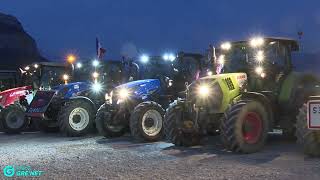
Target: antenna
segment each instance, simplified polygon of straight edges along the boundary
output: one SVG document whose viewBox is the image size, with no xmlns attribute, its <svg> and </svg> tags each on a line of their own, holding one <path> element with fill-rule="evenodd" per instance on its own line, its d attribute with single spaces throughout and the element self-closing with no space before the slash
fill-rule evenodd
<svg viewBox="0 0 320 180">
<path fill-rule="evenodd" d="M 302 38 L 304 34 L 303 31 L 299 30 L 297 33 L 299 41 L 298 39 L 298 42 L 301 50 L 300 51 L 301 53 L 303 48 L 301 47 L 303 47 L 302 42 Z"/>
</svg>

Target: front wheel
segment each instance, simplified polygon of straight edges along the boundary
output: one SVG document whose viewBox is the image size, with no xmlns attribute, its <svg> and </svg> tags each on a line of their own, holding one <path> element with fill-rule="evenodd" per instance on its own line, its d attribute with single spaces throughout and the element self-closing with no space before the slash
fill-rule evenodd
<svg viewBox="0 0 320 180">
<path fill-rule="evenodd" d="M 320 157 L 320 131 L 312 130 L 308 129 L 307 122 L 308 124 L 307 117 L 307 105 L 305 104 L 300 108 L 298 116 L 297 117 L 296 131 L 297 143 L 303 147 L 303 150 L 305 154 L 311 156 Z"/>
<path fill-rule="evenodd" d="M 106 104 L 103 104 L 99 109 L 97 112 L 95 121 L 96 127 L 100 135 L 101 135 L 108 138 L 113 137 L 118 137 L 124 135 L 126 131 L 126 126 L 117 124 L 113 124 L 112 122 L 115 117 L 113 113 L 110 110 L 110 105 Z"/>
<path fill-rule="evenodd" d="M 226 148 L 234 152 L 249 153 L 253 153 L 258 151 L 262 149 L 265 143 L 269 129 L 269 125 L 268 114 L 264 106 L 260 102 L 254 101 L 239 101 L 231 106 L 225 113 L 221 121 L 221 134 L 222 140 Z"/>
<path fill-rule="evenodd" d="M 92 130 L 93 126 L 94 115 L 93 108 L 91 104 L 83 100 L 71 100 L 61 107 L 61 109 L 58 115 L 58 119 L 59 127 L 60 131 L 67 136 L 73 137 L 80 136 L 88 134 Z"/>
<path fill-rule="evenodd" d="M 166 138 L 172 143 L 176 145 L 177 146 L 189 146 L 198 145 L 200 142 L 201 138 L 199 134 L 195 132 L 187 132 L 183 131 L 183 123 L 184 125 L 183 118 L 183 101 L 175 101 L 169 105 L 169 107 L 166 112 L 164 120 L 164 130 Z"/>
<path fill-rule="evenodd" d="M 130 125 L 131 133 L 134 138 L 138 140 L 142 140 L 143 139 L 147 141 L 157 141 L 161 139 L 163 135 L 163 119 L 165 111 L 164 110 L 158 103 L 150 101 L 146 102 L 143 102 L 136 106 L 133 112 L 130 117 Z"/>
<path fill-rule="evenodd" d="M 19 133 L 26 128 L 26 127 L 29 123 L 29 121 L 25 116 L 25 109 L 22 105 L 18 104 L 11 104 L 2 110 L 2 124 L 5 132 L 8 133 Z"/>
</svg>

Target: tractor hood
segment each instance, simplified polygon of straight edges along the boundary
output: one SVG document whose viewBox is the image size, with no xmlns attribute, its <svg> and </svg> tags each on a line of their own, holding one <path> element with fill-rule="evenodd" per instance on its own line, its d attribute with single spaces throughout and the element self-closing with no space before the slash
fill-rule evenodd
<svg viewBox="0 0 320 180">
<path fill-rule="evenodd" d="M 199 107 L 205 107 L 210 110 L 210 113 L 221 113 L 225 111 L 231 101 L 245 91 L 247 87 L 247 75 L 244 73 L 227 73 L 223 74 L 208 76 L 204 77 L 197 80 L 190 84 L 187 89 L 187 100 L 192 103 Z"/>
<path fill-rule="evenodd" d="M 0 104 L 3 108 L 4 107 L 15 102 L 15 101 L 19 100 L 20 97 L 26 95 L 26 91 L 28 90 L 32 90 L 32 87 L 30 86 L 22 86 L 24 87 L 19 87 L 11 89 L 10 89 L 0 92 Z"/>
<path fill-rule="evenodd" d="M 74 83 L 70 83 L 57 86 L 53 87 L 52 90 L 55 90 L 57 92 L 57 96 L 65 98 L 68 98 L 79 95 L 81 92 L 86 91 L 90 89 L 90 83 L 88 82 L 72 82 Z"/>
<path fill-rule="evenodd" d="M 115 88 L 116 91 L 120 89 L 126 89 L 132 92 L 135 97 L 139 97 L 143 96 L 148 95 L 161 89 L 160 82 L 160 80 L 156 79 L 147 79 L 145 80 L 141 80 L 135 81 L 120 85 Z"/>
</svg>

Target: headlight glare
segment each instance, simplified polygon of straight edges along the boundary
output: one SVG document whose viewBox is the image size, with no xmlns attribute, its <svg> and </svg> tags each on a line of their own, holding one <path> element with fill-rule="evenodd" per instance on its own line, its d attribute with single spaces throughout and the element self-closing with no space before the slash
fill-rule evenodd
<svg viewBox="0 0 320 180">
<path fill-rule="evenodd" d="M 200 85 L 198 88 L 198 92 L 199 96 L 205 98 L 203 97 L 208 97 L 210 93 L 210 89 L 208 85 L 207 84 L 202 84 L 204 85 Z"/>
</svg>

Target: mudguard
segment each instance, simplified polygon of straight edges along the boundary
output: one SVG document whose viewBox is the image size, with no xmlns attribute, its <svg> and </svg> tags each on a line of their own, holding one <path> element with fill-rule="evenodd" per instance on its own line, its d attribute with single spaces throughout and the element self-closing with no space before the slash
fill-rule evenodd
<svg viewBox="0 0 320 180">
<path fill-rule="evenodd" d="M 90 103 L 94 109 L 97 109 L 97 107 L 95 103 L 89 98 L 84 96 L 76 96 L 72 97 L 68 99 L 66 99 L 66 102 L 76 100 L 82 100 Z"/>
</svg>

